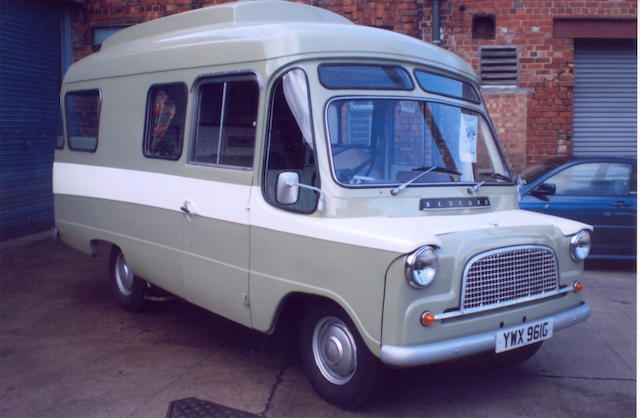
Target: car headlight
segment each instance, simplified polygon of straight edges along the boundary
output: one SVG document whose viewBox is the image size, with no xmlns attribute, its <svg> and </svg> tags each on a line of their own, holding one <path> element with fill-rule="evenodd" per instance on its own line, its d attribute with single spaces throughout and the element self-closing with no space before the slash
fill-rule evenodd
<svg viewBox="0 0 640 418">
<path fill-rule="evenodd" d="M 572 236 L 570 242 L 570 253 L 573 260 L 577 262 L 585 259 L 588 255 L 590 251 L 591 245 L 591 233 L 587 230 L 583 230 Z"/>
<path fill-rule="evenodd" d="M 434 279 L 437 273 L 438 267 L 438 260 L 434 247 L 426 246 L 420 248 L 408 256 L 406 261 L 405 272 L 406 278 L 410 286 L 418 289 L 427 287 Z"/>
</svg>

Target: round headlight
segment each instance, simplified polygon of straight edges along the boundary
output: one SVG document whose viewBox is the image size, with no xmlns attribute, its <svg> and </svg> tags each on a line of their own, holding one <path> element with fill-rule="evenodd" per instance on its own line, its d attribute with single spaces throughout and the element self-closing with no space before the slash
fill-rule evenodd
<svg viewBox="0 0 640 418">
<path fill-rule="evenodd" d="M 438 267 L 438 259 L 434 248 L 427 246 L 418 249 L 407 257 L 405 269 L 406 278 L 409 284 L 415 288 L 422 288 L 426 287 L 432 282 L 436 275 Z"/>
<path fill-rule="evenodd" d="M 590 251 L 591 245 L 591 233 L 587 230 L 583 230 L 571 237 L 570 246 L 570 253 L 573 260 L 577 262 L 585 259 L 588 255 Z"/>
</svg>

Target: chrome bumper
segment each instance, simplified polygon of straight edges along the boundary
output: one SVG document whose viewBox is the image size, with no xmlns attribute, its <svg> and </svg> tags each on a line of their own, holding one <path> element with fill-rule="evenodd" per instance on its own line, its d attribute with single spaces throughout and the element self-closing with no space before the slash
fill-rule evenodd
<svg viewBox="0 0 640 418">
<path fill-rule="evenodd" d="M 433 364 L 482 352 L 494 350 L 497 330 L 480 334 L 429 344 L 417 346 L 402 346 L 382 345 L 381 350 L 381 359 L 384 363 L 392 366 L 405 367 Z M 569 310 L 549 317 L 553 319 L 554 332 L 585 320 L 590 316 L 591 306 L 584 302 L 579 307 Z"/>
</svg>

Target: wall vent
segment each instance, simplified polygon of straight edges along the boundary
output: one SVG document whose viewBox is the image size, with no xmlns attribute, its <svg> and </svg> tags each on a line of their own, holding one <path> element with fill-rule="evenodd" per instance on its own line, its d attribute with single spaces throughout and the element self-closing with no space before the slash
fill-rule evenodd
<svg viewBox="0 0 640 418">
<path fill-rule="evenodd" d="M 493 46 L 491 47 L 482 47 L 480 51 L 480 69 L 481 81 L 483 85 L 495 85 L 518 86 L 519 64 L 519 56 L 517 47 L 509 47 Z"/>
</svg>

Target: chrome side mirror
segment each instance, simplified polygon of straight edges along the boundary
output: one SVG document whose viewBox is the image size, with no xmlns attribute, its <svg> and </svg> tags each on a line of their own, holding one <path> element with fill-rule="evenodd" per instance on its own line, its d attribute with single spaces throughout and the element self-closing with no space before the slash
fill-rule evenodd
<svg viewBox="0 0 640 418">
<path fill-rule="evenodd" d="M 280 172 L 277 178 L 276 193 L 276 200 L 278 204 L 288 205 L 289 204 L 293 204 L 297 202 L 299 198 L 299 174 L 296 172 Z"/>
</svg>

